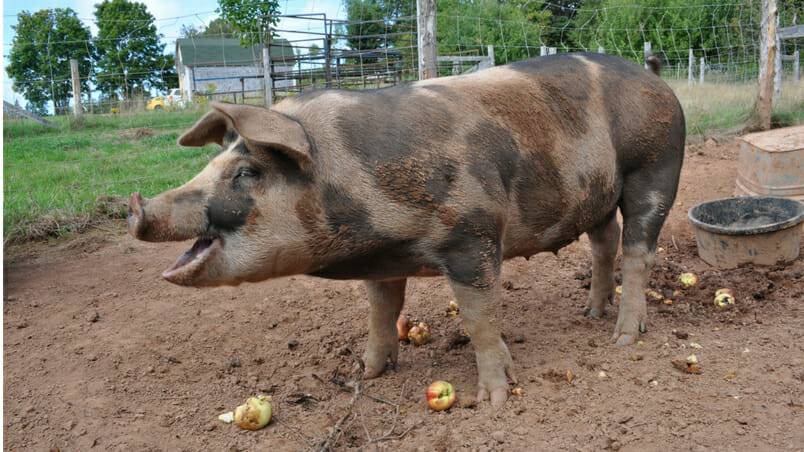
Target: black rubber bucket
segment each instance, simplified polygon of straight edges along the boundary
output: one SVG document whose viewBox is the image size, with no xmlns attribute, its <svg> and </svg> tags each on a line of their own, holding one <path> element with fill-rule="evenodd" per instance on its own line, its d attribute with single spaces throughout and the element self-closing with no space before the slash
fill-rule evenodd
<svg viewBox="0 0 804 452">
<path fill-rule="evenodd" d="M 801 225 L 804 220 L 804 204 L 790 199 L 774 197 L 735 197 L 700 203 L 689 210 L 688 217 L 694 227 L 699 256 L 708 264 L 722 268 L 734 268 L 742 264 L 749 263 L 761 265 L 771 265 L 791 262 L 798 257 L 800 248 Z"/>
</svg>

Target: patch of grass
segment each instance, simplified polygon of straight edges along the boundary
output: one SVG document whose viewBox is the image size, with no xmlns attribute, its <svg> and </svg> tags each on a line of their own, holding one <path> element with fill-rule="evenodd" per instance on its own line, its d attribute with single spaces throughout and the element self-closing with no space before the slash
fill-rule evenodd
<svg viewBox="0 0 804 452">
<path fill-rule="evenodd" d="M 18 241 L 56 236 L 65 232 L 83 230 L 100 218 L 110 216 L 107 199 L 117 197 L 126 198 L 132 191 L 140 191 L 145 196 L 152 196 L 183 183 L 199 172 L 217 150 L 213 145 L 203 148 L 181 148 L 176 143 L 177 137 L 201 116 L 202 111 L 183 111 L 170 113 L 152 112 L 121 116 L 86 116 L 80 126 L 66 118 L 54 118 L 59 129 L 50 129 L 28 121 L 6 121 L 4 125 L 4 232 L 4 241 Z"/>
<path fill-rule="evenodd" d="M 686 80 L 667 80 L 679 99 L 685 112 L 688 139 L 704 138 L 715 135 L 726 135 L 739 133 L 745 125 L 753 109 L 758 87 L 756 82 L 750 83 L 712 83 L 688 85 Z M 783 84 L 780 100 L 774 109 L 774 121 L 777 126 L 795 125 L 804 123 L 804 84 L 796 84 L 791 81 Z"/>
</svg>

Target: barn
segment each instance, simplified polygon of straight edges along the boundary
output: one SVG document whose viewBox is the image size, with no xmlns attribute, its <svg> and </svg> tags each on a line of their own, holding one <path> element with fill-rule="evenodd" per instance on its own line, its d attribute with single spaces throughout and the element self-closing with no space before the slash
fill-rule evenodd
<svg viewBox="0 0 804 452">
<path fill-rule="evenodd" d="M 176 40 L 175 59 L 177 73 L 179 77 L 179 87 L 184 97 L 191 98 L 193 93 L 225 94 L 264 90 L 263 77 L 262 47 L 258 44 L 253 46 L 242 46 L 239 39 L 225 38 L 181 38 Z M 295 59 L 294 49 L 286 39 L 274 38 L 270 46 L 270 54 L 274 73 L 290 72 L 294 69 Z M 275 88 L 286 88 L 294 86 L 295 80 L 277 80 L 274 84 Z"/>
</svg>

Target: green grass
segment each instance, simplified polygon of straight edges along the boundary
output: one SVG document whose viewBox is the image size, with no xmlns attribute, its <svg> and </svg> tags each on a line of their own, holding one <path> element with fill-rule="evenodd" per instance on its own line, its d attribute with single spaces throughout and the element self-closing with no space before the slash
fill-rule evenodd
<svg viewBox="0 0 804 452">
<path fill-rule="evenodd" d="M 736 134 L 745 126 L 750 116 L 755 100 L 758 87 L 757 83 L 713 83 L 688 85 L 686 80 L 667 80 L 679 99 L 685 112 L 688 139 L 706 138 L 710 136 Z M 773 119 L 776 126 L 786 126 L 804 123 L 804 84 L 795 84 L 791 81 L 786 81 L 783 85 L 780 100 L 774 109 Z"/>
<path fill-rule="evenodd" d="M 148 112 L 118 115 L 87 116 L 79 123 L 65 117 L 55 118 L 58 129 L 50 129 L 28 121 L 4 121 L 4 241 L 20 241 L 50 236 L 77 230 L 108 214 L 99 211 L 98 196 L 127 197 L 132 191 L 140 191 L 145 196 L 151 196 L 183 183 L 196 174 L 216 151 L 215 145 L 202 148 L 181 148 L 175 144 L 177 137 L 201 116 L 204 108 L 174 112 Z M 753 105 L 756 88 L 755 83 L 737 84 L 715 83 L 688 86 L 686 80 L 669 80 L 684 107 L 689 139 L 693 140 L 714 135 L 737 133 L 745 124 Z M 782 99 L 774 114 L 774 119 L 783 125 L 804 124 L 804 83 L 797 87 L 791 82 L 784 85 Z M 139 128 L 148 128 L 154 135 L 134 139 L 127 132 Z"/>
<path fill-rule="evenodd" d="M 176 143 L 177 137 L 202 115 L 200 111 L 152 112 L 120 116 L 86 116 L 81 124 L 64 118 L 54 118 L 59 129 L 50 129 L 28 121 L 5 121 L 4 126 L 4 239 L 14 241 L 56 235 L 90 223 L 100 217 L 97 200 L 99 196 L 126 197 L 133 191 L 140 191 L 145 196 L 152 196 L 186 181 L 197 173 L 216 151 L 214 145 L 203 148 L 181 148 Z M 152 135 L 138 138 L 130 129 L 146 128 Z"/>
</svg>

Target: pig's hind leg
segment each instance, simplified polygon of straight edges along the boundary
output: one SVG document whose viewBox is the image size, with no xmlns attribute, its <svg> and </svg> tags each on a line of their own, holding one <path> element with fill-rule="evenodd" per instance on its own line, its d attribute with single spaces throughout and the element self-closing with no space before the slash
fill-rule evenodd
<svg viewBox="0 0 804 452">
<path fill-rule="evenodd" d="M 626 177 L 620 207 L 623 217 L 623 230 L 622 241 L 623 255 L 622 266 L 623 292 L 613 338 L 618 346 L 633 344 L 642 332 L 646 332 L 647 310 L 644 290 L 652 268 L 658 236 L 675 198 L 680 164 L 652 170 L 642 169 Z"/>
<path fill-rule="evenodd" d="M 374 378 L 381 375 L 389 361 L 393 365 L 397 364 L 399 346 L 396 322 L 401 312 L 404 302 L 406 279 L 390 281 L 365 281 L 370 309 L 368 343 L 363 358 L 365 365 L 364 378 Z"/>
<path fill-rule="evenodd" d="M 620 228 L 616 216 L 616 210 L 611 214 L 609 219 L 588 233 L 590 238 L 592 254 L 592 277 L 591 288 L 585 313 L 588 317 L 597 319 L 604 315 L 606 302 L 611 302 L 614 286 L 614 268 L 620 237 Z"/>
</svg>

